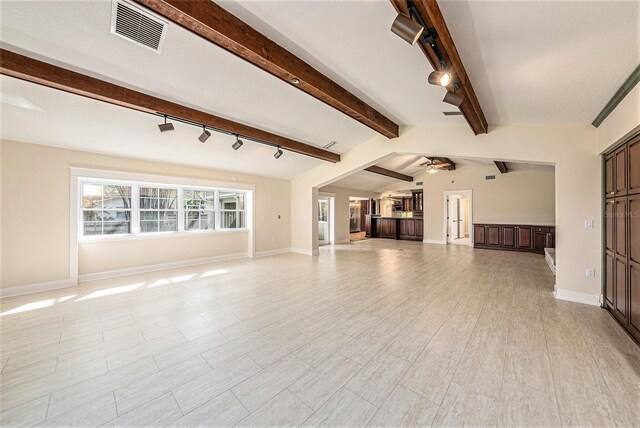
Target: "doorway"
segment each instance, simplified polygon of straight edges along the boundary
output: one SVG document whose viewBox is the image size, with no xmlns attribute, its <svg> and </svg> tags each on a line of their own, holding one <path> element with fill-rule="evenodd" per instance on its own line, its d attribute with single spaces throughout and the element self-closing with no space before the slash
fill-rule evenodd
<svg viewBox="0 0 640 428">
<path fill-rule="evenodd" d="M 450 191 L 444 192 L 445 217 L 444 226 L 445 240 L 446 244 L 463 245 L 473 246 L 472 227 L 472 194 L 469 189 L 464 191 Z"/>
<path fill-rule="evenodd" d="M 331 243 L 331 200 L 332 198 L 328 197 L 324 197 L 320 196 L 318 199 L 318 243 L 320 246 L 327 245 Z"/>
</svg>

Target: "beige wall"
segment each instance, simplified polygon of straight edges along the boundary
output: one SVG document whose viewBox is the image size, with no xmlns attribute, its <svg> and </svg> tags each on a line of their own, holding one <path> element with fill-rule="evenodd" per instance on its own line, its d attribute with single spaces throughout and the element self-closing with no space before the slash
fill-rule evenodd
<svg viewBox="0 0 640 428">
<path fill-rule="evenodd" d="M 374 198 L 379 198 L 380 194 L 372 192 L 368 192 L 360 190 L 343 188 L 332 186 L 326 186 L 319 189 L 319 192 L 333 194 L 334 198 L 334 235 L 336 243 L 345 243 L 350 241 L 350 216 L 349 197 Z"/>
<path fill-rule="evenodd" d="M 598 140 L 597 130 L 590 125 L 525 125 L 493 126 L 487 135 L 474 136 L 466 125 L 456 126 L 423 126 L 402 128 L 400 137 L 393 141 L 377 136 L 345 153 L 339 164 L 324 164 L 292 180 L 292 206 L 304 208 L 303 200 L 307 202 L 309 207 L 313 206 L 312 189 L 329 184 L 396 153 L 425 154 L 440 156 L 465 157 L 520 162 L 532 162 L 556 164 L 555 196 L 557 238 L 556 258 L 557 264 L 556 287 L 569 293 L 581 293 L 584 299 L 596 303 L 601 291 L 600 277 L 586 278 L 585 268 L 595 268 L 598 273 L 601 267 L 601 163 L 597 148 Z M 315 242 L 312 238 L 314 227 L 312 216 L 301 214 L 292 220 L 292 245 L 313 252 Z M 594 220 L 594 229 L 584 229 L 584 220 Z"/>
<path fill-rule="evenodd" d="M 88 168 L 198 179 L 226 181 L 255 185 L 255 248 L 257 252 L 289 248 L 290 244 L 290 181 L 162 163 L 144 161 L 2 140 L 0 144 L 1 158 L 1 170 L 2 288 L 69 279 L 69 231 L 70 167 Z M 232 244 L 232 238 L 240 231 L 229 235 L 215 234 L 190 237 L 149 239 L 143 238 L 134 241 L 113 241 L 105 243 L 82 244 L 79 271 L 84 273 L 161 263 L 182 259 L 207 257 L 246 251 L 246 241 L 243 234 L 241 240 Z M 132 242 L 128 253 L 122 253 L 124 242 Z M 105 260 L 98 259 L 105 255 Z"/>
<path fill-rule="evenodd" d="M 473 211 L 472 215 L 474 223 L 504 223 L 542 225 L 555 225 L 555 175 L 553 171 L 538 171 L 530 170 L 510 171 L 506 174 L 500 174 L 495 167 L 487 166 L 461 165 L 454 171 L 442 171 L 435 174 L 426 174 L 424 180 L 424 240 L 445 241 L 444 218 L 444 191 L 473 190 Z M 496 180 L 485 180 L 486 175 L 496 175 Z"/>
<path fill-rule="evenodd" d="M 606 152 L 608 148 L 616 143 L 635 128 L 640 127 L 640 84 L 638 84 L 622 101 L 616 108 L 604 121 L 598 128 L 598 153 Z"/>
</svg>

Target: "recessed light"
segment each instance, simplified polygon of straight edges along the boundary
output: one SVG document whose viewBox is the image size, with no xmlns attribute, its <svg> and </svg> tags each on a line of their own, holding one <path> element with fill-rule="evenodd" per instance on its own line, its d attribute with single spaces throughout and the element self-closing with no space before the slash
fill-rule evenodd
<svg viewBox="0 0 640 428">
<path fill-rule="evenodd" d="M 297 85 L 301 82 L 300 81 L 299 79 L 294 77 L 290 81 L 292 84 Z"/>
</svg>

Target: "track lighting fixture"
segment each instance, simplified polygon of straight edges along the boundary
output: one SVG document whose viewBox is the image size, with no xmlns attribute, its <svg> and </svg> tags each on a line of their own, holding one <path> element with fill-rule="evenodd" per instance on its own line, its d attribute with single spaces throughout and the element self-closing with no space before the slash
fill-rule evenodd
<svg viewBox="0 0 640 428">
<path fill-rule="evenodd" d="M 443 102 L 459 107 L 462 103 L 464 99 L 464 96 L 457 94 L 453 92 L 447 92 L 444 98 L 443 97 Z"/>
<path fill-rule="evenodd" d="M 232 146 L 232 147 L 234 150 L 238 150 L 243 145 L 243 141 L 239 139 L 238 135 L 236 135 L 236 140 Z"/>
<path fill-rule="evenodd" d="M 164 123 L 158 125 L 160 132 L 163 133 L 169 131 L 173 131 L 174 129 L 174 127 L 172 123 L 167 123 L 167 117 L 165 114 L 164 119 Z"/>
<path fill-rule="evenodd" d="M 200 142 L 205 143 L 207 139 L 211 136 L 211 134 L 206 128 L 204 124 L 202 127 L 203 128 L 203 132 L 202 133 L 198 138 Z"/>
<path fill-rule="evenodd" d="M 283 155 L 283 151 L 281 150 L 279 146 L 278 147 L 276 153 L 274 155 L 275 158 L 278 159 Z"/>
<path fill-rule="evenodd" d="M 428 82 L 433 85 L 443 86 L 444 87 L 448 86 L 451 82 L 451 74 L 445 71 L 433 71 L 428 78 Z"/>
<path fill-rule="evenodd" d="M 392 25 L 391 30 L 393 33 L 397 35 L 411 45 L 415 44 L 422 34 L 425 28 L 419 24 L 409 17 L 402 14 L 398 14 Z"/>
</svg>

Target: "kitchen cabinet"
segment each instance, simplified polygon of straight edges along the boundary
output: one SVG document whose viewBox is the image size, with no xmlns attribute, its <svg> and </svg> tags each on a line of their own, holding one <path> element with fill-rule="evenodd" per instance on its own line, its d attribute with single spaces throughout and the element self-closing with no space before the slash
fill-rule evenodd
<svg viewBox="0 0 640 428">
<path fill-rule="evenodd" d="M 544 248 L 555 248 L 555 228 L 547 226 L 513 225 L 514 224 L 474 224 L 474 248 L 487 248 L 518 251 L 533 252 L 544 254 Z"/>
<path fill-rule="evenodd" d="M 376 224 L 376 237 L 381 238 L 385 238 L 396 239 L 396 235 L 397 227 L 396 229 L 397 219 L 393 218 L 377 218 L 375 222 Z"/>
<path fill-rule="evenodd" d="M 640 136 L 637 136 L 604 156 L 604 177 L 605 185 L 603 221 L 605 230 L 603 251 L 604 265 L 604 304 L 617 321 L 640 343 Z"/>
<path fill-rule="evenodd" d="M 411 240 L 422 241 L 423 237 L 423 219 L 403 218 L 398 220 L 398 239 L 405 240 Z"/>
</svg>

